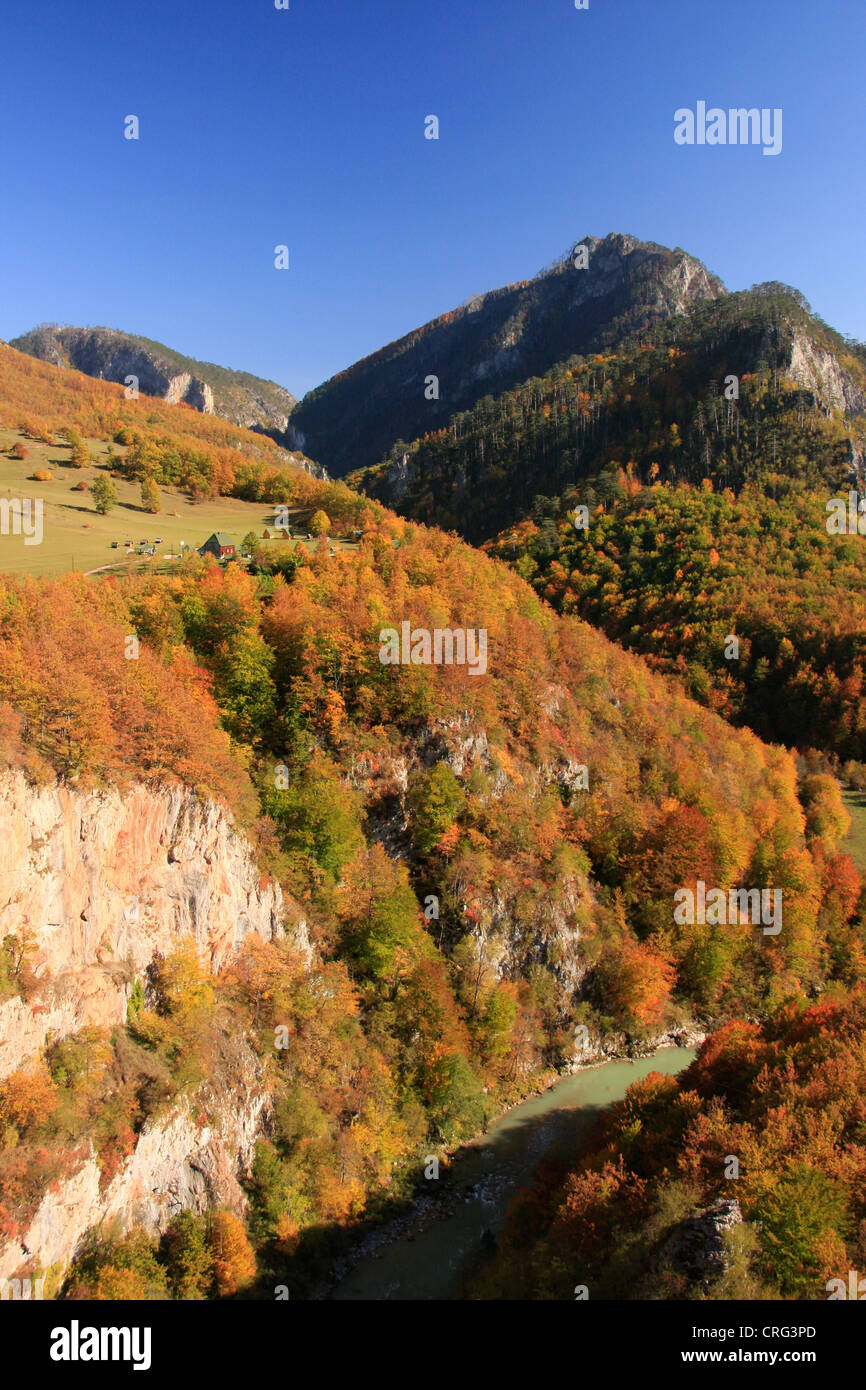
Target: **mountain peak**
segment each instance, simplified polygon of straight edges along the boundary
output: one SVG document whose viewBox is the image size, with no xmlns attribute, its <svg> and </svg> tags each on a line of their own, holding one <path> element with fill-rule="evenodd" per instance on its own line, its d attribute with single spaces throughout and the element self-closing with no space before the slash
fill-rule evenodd
<svg viewBox="0 0 866 1390">
<path fill-rule="evenodd" d="M 602 238 L 589 234 L 531 280 L 514 283 L 477 296 L 365 358 L 309 393 L 292 414 L 289 431 L 292 442 L 337 475 L 380 461 L 397 438 L 410 439 L 441 427 L 457 412 L 471 408 L 481 397 L 503 391 L 533 375 L 541 375 L 559 360 L 606 349 L 625 338 L 643 333 L 695 302 L 727 294 L 723 283 L 693 256 L 622 233 L 610 233 Z M 581 245 L 586 251 L 585 265 L 573 253 Z"/>
</svg>

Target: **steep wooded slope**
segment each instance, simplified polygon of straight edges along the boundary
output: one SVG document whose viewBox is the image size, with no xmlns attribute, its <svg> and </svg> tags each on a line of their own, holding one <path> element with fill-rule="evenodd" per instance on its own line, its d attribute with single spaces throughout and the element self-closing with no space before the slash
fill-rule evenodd
<svg viewBox="0 0 866 1390">
<path fill-rule="evenodd" d="M 607 350 L 565 358 L 541 377 L 533 377 L 496 396 L 490 395 L 412 443 L 393 447 L 386 459 L 350 479 L 364 491 L 409 516 L 453 528 L 477 544 L 531 513 L 536 497 L 557 496 L 588 477 L 630 466 L 630 476 L 641 482 L 698 482 L 707 477 L 717 486 L 738 489 L 747 481 L 772 488 L 772 476 L 796 477 L 817 487 L 855 482 L 863 467 L 866 426 L 866 350 L 844 340 L 814 317 L 796 290 L 772 284 L 693 306 L 654 329 L 642 342 L 624 340 Z"/>
<path fill-rule="evenodd" d="M 613 233 L 603 239 L 587 235 L 581 243 L 588 251 L 588 267 L 577 270 L 570 254 L 533 279 L 482 294 L 357 363 L 306 395 L 293 412 L 289 429 L 295 444 L 337 476 L 378 461 L 399 438 L 407 440 L 442 427 L 455 412 L 471 408 L 480 398 L 544 372 L 571 353 L 599 351 L 629 335 L 643 332 L 694 302 L 724 294 L 722 283 L 689 254 Z M 427 377 L 438 378 L 438 399 L 428 398 Z"/>
</svg>

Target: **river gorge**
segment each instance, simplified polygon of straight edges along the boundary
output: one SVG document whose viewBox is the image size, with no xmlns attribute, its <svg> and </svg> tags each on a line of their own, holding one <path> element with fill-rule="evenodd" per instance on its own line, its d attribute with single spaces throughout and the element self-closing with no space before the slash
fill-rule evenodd
<svg viewBox="0 0 866 1390">
<path fill-rule="evenodd" d="M 508 1207 L 519 1188 L 529 1184 L 541 1161 L 562 1149 L 574 1149 L 603 1109 L 623 1098 L 630 1085 L 654 1071 L 672 1075 L 684 1069 L 696 1055 L 695 1048 L 669 1047 L 638 1060 L 615 1060 L 571 1074 L 542 1093 L 509 1110 L 479 1139 L 461 1149 L 442 1179 L 451 1191 L 444 1201 L 415 1203 L 417 1215 L 402 1233 L 361 1257 L 331 1290 L 330 1297 L 339 1300 L 445 1300 L 461 1296 L 466 1282 L 488 1252 L 503 1225 Z"/>
</svg>

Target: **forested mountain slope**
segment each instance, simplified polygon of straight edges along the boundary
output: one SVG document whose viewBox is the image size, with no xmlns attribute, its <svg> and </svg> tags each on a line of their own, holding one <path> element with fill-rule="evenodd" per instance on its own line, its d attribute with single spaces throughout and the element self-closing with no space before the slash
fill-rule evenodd
<svg viewBox="0 0 866 1390">
<path fill-rule="evenodd" d="M 4 584 L 0 673 L 5 758 L 49 788 L 184 782 L 233 803 L 266 871 L 304 920 L 313 953 L 307 961 L 290 942 L 248 939 L 213 978 L 182 932 L 175 949 L 126 974 L 127 1022 L 94 1021 L 27 1059 L 0 1087 L 0 1116 L 15 1142 L 2 1161 L 6 1231 L 12 1240 L 32 1229 L 42 1182 L 72 1183 L 87 1151 L 110 1182 L 143 1163 L 157 1132 L 189 1105 L 211 1114 L 209 1095 L 235 1085 L 256 1117 L 252 1143 L 226 1140 L 245 1188 L 213 1188 L 239 1219 L 247 1279 L 308 1267 L 316 1227 L 338 1227 L 363 1212 L 387 1184 L 413 1182 L 423 1155 L 474 1131 L 494 1109 L 573 1056 L 578 1022 L 596 1047 L 625 1031 L 647 1039 L 701 1019 L 760 1009 L 833 978 L 856 978 L 863 964 L 856 875 L 833 847 L 844 826 L 829 780 L 807 787 L 803 815 L 790 757 L 726 726 L 578 620 L 556 618 L 515 573 L 443 535 L 380 512 L 354 551 L 298 550 L 279 575 L 194 561 L 178 574 L 138 579 Z M 76 1265 L 73 1285 L 104 1295 L 182 1286 L 177 1253 L 215 1227 L 172 1225 L 170 1209 L 146 1217 L 135 1207 L 144 1233 L 170 1232 L 159 1260 L 128 1244 Z M 676 927 L 671 910 L 674 887 L 697 880 L 780 888 L 785 901 L 784 929 Z M 382 665 L 380 632 L 409 620 L 415 628 L 466 627 L 488 631 L 488 668 Z M 4 993 L 29 1008 L 52 1008 L 61 982 L 45 972 L 45 947 L 6 909 Z M 201 1213 L 210 1198 L 193 1183 L 188 1200 Z M 138 659 L 126 657 L 130 631 L 142 641 Z M 78 929 L 60 915 L 58 934 Z"/>
<path fill-rule="evenodd" d="M 689 307 L 638 340 L 619 342 L 606 351 L 567 357 L 541 377 L 528 378 L 503 394 L 485 396 L 473 409 L 455 414 L 445 426 L 392 449 L 387 459 L 351 479 L 366 492 L 412 517 L 455 529 L 477 544 L 531 513 L 536 496 L 556 496 L 590 476 L 623 468 L 638 482 L 698 482 L 707 477 L 719 488 L 765 483 L 778 473 L 821 488 L 856 481 L 863 465 L 866 424 L 866 349 L 844 340 L 813 316 L 800 295 L 786 286 L 770 284 Z"/>
<path fill-rule="evenodd" d="M 679 673 L 692 695 L 765 737 L 801 748 L 815 745 L 844 760 L 863 761 L 863 535 L 848 525 L 849 494 L 863 491 L 866 389 L 865 352 L 818 321 L 795 290 L 771 284 L 694 307 L 656 330 L 653 345 L 632 343 L 589 358 L 575 358 L 497 398 L 490 398 L 351 481 L 410 516 L 451 526 L 510 562 L 560 611 L 578 613 L 664 670 Z M 844 527 L 830 527 L 831 499 L 838 498 L 846 517 Z"/>
<path fill-rule="evenodd" d="M 204 493 L 299 498 L 353 528 L 355 543 L 255 547 L 249 568 L 191 556 L 159 573 L 31 581 L 4 577 L 0 590 L 0 747 L 5 825 L 14 844 L 0 946 L 0 1039 L 8 1062 L 0 1087 L 0 1266 L 5 1277 L 48 1272 L 54 1290 L 105 1298 L 226 1296 L 290 1278 L 293 1290 L 310 1288 L 340 1232 L 421 1181 L 424 1161 L 477 1132 L 491 1115 L 576 1060 L 657 1041 L 859 981 L 866 971 L 858 873 L 836 846 L 849 825 L 833 778 L 817 772 L 799 782 L 794 759 L 690 700 L 677 684 L 572 615 L 559 616 L 513 568 L 436 529 L 405 520 L 343 485 L 317 480 L 263 437 L 157 400 L 126 402 L 119 388 L 0 349 L 3 416 L 38 433 L 120 438 L 127 454 L 112 465 Z M 760 921 L 677 920 L 674 895 L 702 884 L 781 896 L 775 931 Z M 471 633 L 477 660 L 433 661 L 431 636 Z M 389 632 L 408 635 L 403 661 L 392 662 Z"/>
<path fill-rule="evenodd" d="M 567 498 L 539 501 L 532 519 L 510 529 L 489 546 L 490 552 L 510 561 L 557 610 L 579 614 L 623 645 L 643 654 L 652 667 L 677 674 L 690 694 L 736 724 L 746 724 L 765 738 L 803 750 L 822 749 L 846 765 L 866 761 L 866 714 L 863 697 L 866 656 L 866 542 L 862 535 L 827 532 L 829 487 L 823 495 L 777 472 L 764 481 L 771 495 L 752 482 L 739 491 L 714 491 L 710 484 L 642 487 L 636 480 L 605 474 L 569 491 Z M 574 527 L 574 507 L 592 508 L 586 529 Z M 838 501 L 848 516 L 848 488 L 841 488 Z M 859 782 L 860 770 L 845 768 Z"/>
<path fill-rule="evenodd" d="M 291 414 L 290 433 L 295 443 L 335 476 L 377 462 L 394 444 L 443 427 L 455 412 L 470 409 L 478 400 L 544 372 L 572 353 L 601 351 L 625 337 L 642 334 L 691 303 L 725 294 L 723 284 L 689 254 L 613 233 L 602 239 L 588 235 L 578 244 L 586 250 L 586 265 L 578 268 L 571 252 L 533 279 L 481 294 L 357 363 L 308 393 Z"/>
</svg>

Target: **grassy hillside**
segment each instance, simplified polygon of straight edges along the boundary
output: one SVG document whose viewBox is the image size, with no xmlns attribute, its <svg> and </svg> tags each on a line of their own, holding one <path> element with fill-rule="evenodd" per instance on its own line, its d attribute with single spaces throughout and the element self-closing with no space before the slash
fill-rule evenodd
<svg viewBox="0 0 866 1390">
<path fill-rule="evenodd" d="M 0 342 L 0 425 L 18 430 L 22 423 L 30 427 L 25 431 L 38 436 L 41 430 L 53 434 L 73 423 L 86 436 L 108 440 L 122 427 L 158 436 L 169 436 L 187 447 L 196 447 L 219 459 L 236 454 L 277 467 L 303 467 L 307 462 L 300 454 L 287 452 L 267 437 L 212 415 L 205 415 L 183 404 L 173 405 L 156 397 L 141 395 L 136 399 L 127 399 L 122 386 L 37 360 Z"/>
<path fill-rule="evenodd" d="M 46 541 L 40 546 L 24 546 L 21 536 L 0 536 L 0 563 L 4 569 L 29 573 L 57 573 L 69 568 L 91 569 L 117 558 L 110 541 L 161 537 L 165 548 L 201 544 L 213 530 L 224 530 L 239 543 L 247 533 L 273 526 L 273 505 L 286 506 L 290 523 L 303 524 L 316 510 L 323 509 L 332 535 L 350 541 L 380 509 L 340 484 L 321 485 L 312 464 L 299 453 L 286 452 L 265 436 L 189 408 L 144 396 L 127 401 L 122 387 L 34 359 L 0 343 L 0 498 L 41 499 L 45 507 Z M 120 503 L 117 509 L 100 519 L 87 492 L 72 491 L 82 479 L 90 487 L 108 467 Z M 162 510 L 154 519 L 141 510 L 141 484 L 149 480 L 163 492 Z M 70 440 L 77 435 L 82 443 L 84 467 L 74 469 Z M 16 444 L 26 452 L 23 461 L 8 456 Z M 51 481 L 33 480 L 34 471 L 51 471 Z"/>
<path fill-rule="evenodd" d="M 859 873 L 866 874 L 866 793 L 852 789 L 843 789 L 842 797 L 846 810 L 851 818 L 851 827 L 849 832 L 839 843 L 839 851 L 850 856 Z"/>
<path fill-rule="evenodd" d="M 162 539 L 155 556 L 147 561 L 129 557 L 128 565 L 155 567 L 163 555 L 180 555 L 182 540 L 189 548 L 197 548 L 215 531 L 225 531 L 238 546 L 249 532 L 261 534 L 275 525 L 273 505 L 217 496 L 194 500 L 178 488 L 162 487 L 162 509 L 154 516 L 142 507 L 140 482 L 117 475 L 112 478 L 119 504 L 105 516 L 97 512 L 91 493 L 76 490 L 82 480 L 90 489 L 96 478 L 107 471 L 109 457 L 124 458 L 126 448 L 91 439 L 83 441 L 95 461 L 93 465 L 75 469 L 70 464 L 71 447 L 65 443 L 47 444 L 12 430 L 0 430 L 0 497 L 41 499 L 43 503 L 43 544 L 25 545 L 23 535 L 0 535 L 0 572 L 54 576 L 68 570 L 89 571 L 105 565 L 126 562 L 125 540 Z M 293 528 L 309 520 L 313 508 L 288 508 L 288 519 Z M 25 461 L 9 456 L 9 450 L 19 443 L 28 452 Z M 51 481 L 34 481 L 33 473 L 46 470 L 52 473 Z M 290 548 L 295 542 L 288 540 L 278 542 L 279 548 Z"/>
</svg>

